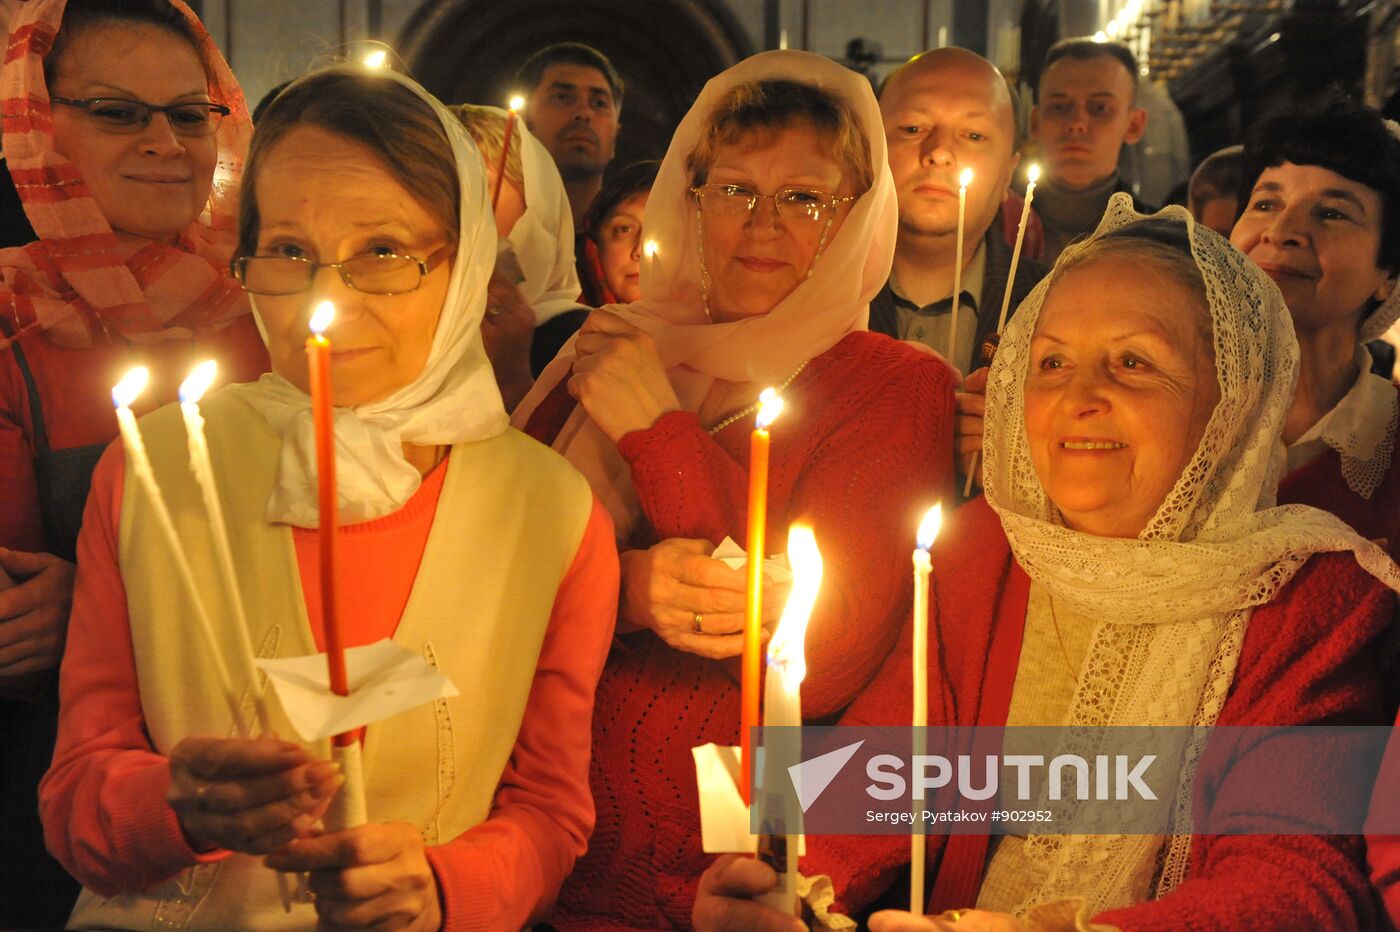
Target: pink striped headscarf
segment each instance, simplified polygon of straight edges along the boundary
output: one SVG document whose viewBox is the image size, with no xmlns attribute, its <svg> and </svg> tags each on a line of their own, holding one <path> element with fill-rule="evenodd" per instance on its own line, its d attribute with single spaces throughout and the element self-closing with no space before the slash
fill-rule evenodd
<svg viewBox="0 0 1400 932">
<path fill-rule="evenodd" d="M 169 1 L 187 19 L 200 42 L 214 100 L 232 109 L 217 132 L 218 161 L 207 208 L 174 245 L 150 241 L 134 244 L 120 242 L 74 165 L 55 151 L 51 106 L 43 68 L 60 26 L 67 0 L 26 0 L 15 14 L 0 77 L 0 109 L 5 159 L 28 218 L 39 238 L 26 246 L 0 250 L 0 313 L 20 336 L 40 330 L 63 346 L 86 347 L 102 334 L 141 343 L 187 338 L 198 332 L 220 328 L 251 310 L 248 299 L 227 268 L 234 246 L 238 187 L 252 126 L 243 94 L 222 56 L 194 13 L 180 0 Z"/>
</svg>

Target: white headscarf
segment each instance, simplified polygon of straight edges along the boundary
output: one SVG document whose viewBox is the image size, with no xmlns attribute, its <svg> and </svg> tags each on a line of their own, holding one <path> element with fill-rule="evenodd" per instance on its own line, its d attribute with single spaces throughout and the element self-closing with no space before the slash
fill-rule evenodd
<svg viewBox="0 0 1400 932">
<path fill-rule="evenodd" d="M 985 490 L 989 502 L 998 513 L 1017 560 L 1033 580 L 1079 612 L 1104 619 L 1094 631 L 1066 724 L 1089 726 L 1210 726 L 1216 721 L 1232 681 L 1252 608 L 1269 602 L 1314 553 L 1350 551 L 1368 572 L 1400 591 L 1400 571 L 1381 551 L 1331 514 L 1305 506 L 1273 507 L 1283 456 L 1281 430 L 1297 379 L 1298 349 L 1289 315 L 1276 285 L 1225 240 L 1194 221 L 1183 207 L 1168 207 L 1155 216 L 1184 222 L 1205 284 L 1212 326 L 1220 397 L 1196 452 L 1138 539 L 1101 538 L 1065 528 L 1033 469 L 1023 411 L 1031 338 L 1054 273 L 1035 288 L 1012 318 L 992 364 L 987 388 Z M 1020 907 L 1023 911 L 1044 898 L 1087 895 L 1091 914 L 1148 899 L 1162 843 L 1170 845 L 1156 894 L 1169 892 L 1184 878 L 1191 836 L 1032 836 L 1025 852 L 1049 872 L 1043 886 Z M 1141 219 L 1126 194 L 1115 194 L 1094 237 Z M 1180 814 L 1188 812 L 1196 757 L 1189 747 L 1181 753 L 1182 775 L 1174 805 Z M 1071 246 L 1057 262 L 1057 271 L 1078 251 Z"/>
<path fill-rule="evenodd" d="M 580 287 L 576 267 L 572 210 L 562 178 L 549 152 L 525 127 L 523 120 L 517 120 L 511 144 L 520 146 L 524 193 L 526 208 L 507 238 L 520 262 L 525 279 L 519 286 L 526 300 L 534 310 L 536 327 L 564 312 L 579 308 Z M 506 111 L 488 106 L 490 111 L 505 119 Z"/>
<path fill-rule="evenodd" d="M 870 302 L 889 277 L 897 232 L 897 197 L 888 166 L 883 125 L 868 79 L 822 56 L 798 51 L 771 51 L 752 56 L 709 81 L 675 132 L 649 197 L 643 222 L 648 239 L 657 243 L 656 255 L 642 260 L 640 301 L 608 308 L 653 336 L 663 365 L 684 409 L 696 411 L 716 379 L 739 383 L 780 383 L 806 362 L 829 349 L 850 332 L 866 329 Z M 766 315 L 721 324 L 709 320 L 702 295 L 698 208 L 689 191 L 693 180 L 685 163 L 707 129 L 713 109 L 736 85 L 780 78 L 817 86 L 850 105 L 869 141 L 874 181 L 854 204 L 837 234 L 826 245 L 808 277 Z M 613 517 L 620 538 L 625 540 L 640 513 L 627 467 L 608 438 L 578 408 L 552 445 L 583 472 Z M 572 340 L 546 369 L 514 414 L 516 425 L 526 424 L 531 413 L 557 384 L 567 378 L 575 357 Z"/>
<path fill-rule="evenodd" d="M 480 334 L 487 285 L 495 262 L 496 236 L 484 166 L 478 148 L 454 115 L 416 82 L 391 70 L 338 65 L 302 77 L 292 87 L 333 72 L 396 81 L 424 100 L 438 116 L 450 143 L 460 183 L 459 234 L 449 284 L 427 363 L 415 380 L 385 398 L 354 408 L 335 408 L 336 459 L 341 520 L 350 523 L 368 521 L 398 511 L 419 488 L 422 476 L 403 456 L 402 444 L 448 445 L 486 439 L 506 430 L 508 420 Z M 283 440 L 280 465 L 267 512 L 268 520 L 308 528 L 319 526 L 314 438 L 309 396 L 276 373 L 268 373 L 255 383 L 230 388 L 262 414 Z"/>
</svg>

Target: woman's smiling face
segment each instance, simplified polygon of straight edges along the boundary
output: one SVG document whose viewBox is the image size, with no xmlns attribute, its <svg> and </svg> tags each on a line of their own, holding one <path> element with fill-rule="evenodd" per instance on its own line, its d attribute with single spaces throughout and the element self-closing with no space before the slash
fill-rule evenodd
<svg viewBox="0 0 1400 932">
<path fill-rule="evenodd" d="M 1049 289 L 1035 328 L 1025 389 L 1025 423 L 1032 461 L 1043 487 L 1069 527 L 1099 536 L 1135 538 L 1143 531 L 1194 455 L 1219 395 L 1203 297 L 1173 275 L 1127 256 L 1109 256 L 1069 269 Z"/>
</svg>

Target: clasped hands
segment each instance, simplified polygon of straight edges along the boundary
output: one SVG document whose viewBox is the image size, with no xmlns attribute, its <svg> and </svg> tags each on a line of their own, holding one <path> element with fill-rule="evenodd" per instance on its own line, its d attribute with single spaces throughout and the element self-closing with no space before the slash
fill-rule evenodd
<svg viewBox="0 0 1400 932">
<path fill-rule="evenodd" d="M 170 783 L 167 797 L 192 848 L 202 851 L 224 849 L 252 855 L 266 855 L 266 866 L 283 871 L 308 873 L 321 929 L 372 926 L 395 929 L 437 929 L 442 918 L 436 879 L 428 862 L 420 833 L 409 823 L 372 824 L 326 834 L 320 824 L 336 791 L 345 782 L 337 764 L 312 757 L 302 746 L 273 737 L 250 740 L 189 737 L 180 742 L 169 757 Z"/>
</svg>

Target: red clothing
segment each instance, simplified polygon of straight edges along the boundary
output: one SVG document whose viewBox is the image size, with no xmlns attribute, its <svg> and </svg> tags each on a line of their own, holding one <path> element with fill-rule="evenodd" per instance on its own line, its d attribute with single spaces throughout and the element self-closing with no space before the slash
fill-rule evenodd
<svg viewBox="0 0 1400 932">
<path fill-rule="evenodd" d="M 1340 454 L 1329 448 L 1320 456 L 1290 473 L 1279 483 L 1278 504 L 1301 504 L 1310 505 L 1334 514 L 1367 538 L 1385 540 L 1384 546 L 1393 558 L 1400 559 L 1400 449 L 1393 450 L 1388 471 L 1369 499 L 1362 498 L 1348 486 L 1343 476 Z"/>
<path fill-rule="evenodd" d="M 1274 602 L 1254 610 L 1219 725 L 1373 725 L 1382 722 L 1378 645 L 1395 607 L 1394 597 L 1347 554 L 1317 556 L 1304 566 Z M 1094 917 L 1123 930 L 1374 928 L 1379 920 L 1376 901 L 1363 870 L 1358 836 L 1199 836 L 1194 837 L 1187 880 L 1168 896 Z M 1004 725 L 1008 714 L 1030 588 L 1028 578 L 1014 560 L 998 518 L 983 498 L 955 512 L 933 558 L 938 637 L 931 638 L 929 724 Z M 861 909 L 888 887 L 909 856 L 908 836 L 811 836 L 803 873 L 831 875 L 843 906 Z M 932 912 L 973 904 L 985 865 L 986 844 L 983 836 L 929 836 L 930 877 L 934 877 Z M 901 724 L 908 721 L 912 670 L 908 630 L 901 643 L 841 723 L 855 725 Z M 1214 789 L 1214 808 L 1202 817 L 1226 820 L 1231 810 L 1251 811 L 1251 787 L 1257 784 L 1247 752 L 1225 770 L 1207 755 L 1197 773 L 1198 786 Z M 1301 762 L 1314 782 L 1349 761 Z"/>
<path fill-rule="evenodd" d="M 802 690 L 805 717 L 816 720 L 839 712 L 873 675 L 910 611 L 912 593 L 907 561 L 890 559 L 890 554 L 909 551 L 921 511 L 951 489 L 952 372 L 940 361 L 880 335 L 857 332 L 811 361 L 784 392 L 785 410 L 772 429 L 768 525 L 772 551 L 781 550 L 789 522 L 801 516 L 811 521 L 824 557 L 825 575 L 806 641 L 807 675 Z M 588 852 L 564 887 L 552 924 L 564 929 L 589 925 L 643 928 L 688 927 L 698 879 L 712 859 L 701 848 L 692 747 L 710 742 L 738 744 L 740 695 L 730 666 L 671 649 L 649 631 L 618 638 L 599 685 L 591 781 L 598 807 L 598 825 Z M 750 419 L 744 418 L 711 436 L 694 413 L 672 411 L 649 429 L 626 435 L 619 444 L 655 538 L 745 539 Z M 548 439 L 557 433 L 572 407 L 566 397 L 548 399 L 531 420 L 531 433 Z"/>
<path fill-rule="evenodd" d="M 145 735 L 117 545 L 124 467 L 120 446 L 113 444 L 97 468 L 80 543 L 80 569 L 63 669 L 60 738 L 53 765 L 40 788 L 49 847 L 70 872 L 98 894 L 146 888 L 198 862 L 224 853 L 201 855 L 191 850 L 165 797 L 169 782 L 167 759 L 154 753 Z M 595 499 L 592 515 L 572 564 L 559 587 L 514 752 L 501 781 L 489 819 L 456 838 L 427 849 L 445 907 L 444 928 L 498 928 L 521 925 L 545 911 L 583 849 L 593 822 L 593 805 L 585 783 L 594 685 L 599 675 L 615 619 L 617 562 L 610 518 Z M 374 565 L 376 573 L 343 574 L 340 607 L 348 647 L 393 635 L 421 560 L 447 469 L 438 467 L 401 511 L 376 521 L 342 528 L 338 549 L 346 565 Z M 317 530 L 294 532 L 300 579 L 317 645 L 324 643 L 318 595 Z"/>
<path fill-rule="evenodd" d="M 35 552 L 47 550 L 34 465 L 37 445 L 34 405 L 40 410 L 50 449 L 63 450 L 110 442 L 119 435 L 110 391 L 129 367 L 143 363 L 151 369 L 152 384 L 134 407 L 138 416 L 177 399 L 177 389 L 194 364 L 208 357 L 219 361 L 221 383 L 253 381 L 269 369 L 268 356 L 250 314 L 221 330 L 203 338 L 143 344 L 116 341 L 100 342 L 87 349 L 64 348 L 35 332 L 17 344 L 35 381 L 37 398 L 30 391 L 13 347 L 0 350 L 0 516 L 0 546 Z"/>
</svg>

